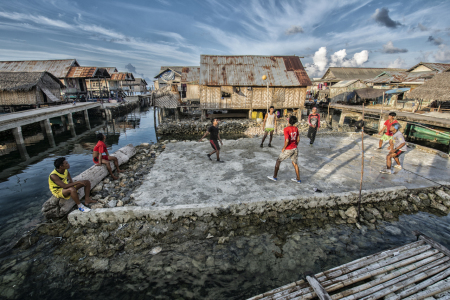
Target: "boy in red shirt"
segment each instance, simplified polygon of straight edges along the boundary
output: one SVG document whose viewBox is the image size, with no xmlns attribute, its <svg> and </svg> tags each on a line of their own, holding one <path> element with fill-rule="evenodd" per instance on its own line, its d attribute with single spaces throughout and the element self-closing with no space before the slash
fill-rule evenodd
<svg viewBox="0 0 450 300">
<path fill-rule="evenodd" d="M 121 170 L 120 170 L 117 158 L 109 155 L 106 144 L 105 143 L 106 137 L 103 133 L 98 133 L 97 136 L 98 142 L 94 148 L 93 151 L 93 159 L 94 163 L 96 166 L 100 166 L 104 163 L 114 181 L 118 179 L 118 177 L 114 176 L 112 169 L 110 165 L 110 161 L 113 161 L 115 165 L 118 172 L 121 173 L 125 171 Z M 106 156 L 101 154 L 106 153 Z"/>
<path fill-rule="evenodd" d="M 273 177 L 271 176 L 267 176 L 269 180 L 277 181 L 277 175 L 281 162 L 287 158 L 291 158 L 292 163 L 295 169 L 296 174 L 296 178 L 290 179 L 295 182 L 301 183 L 298 165 L 297 163 L 298 159 L 298 144 L 300 140 L 298 128 L 293 125 L 298 122 L 296 116 L 291 116 L 289 119 L 290 126 L 286 127 L 284 130 L 285 141 L 284 146 L 280 155 L 277 160 Z"/>
<path fill-rule="evenodd" d="M 391 126 L 394 124 L 399 123 L 397 122 L 399 121 L 395 120 L 396 114 L 395 112 L 390 112 L 389 115 L 388 120 L 385 122 L 383 127 L 379 132 L 380 136 L 386 129 L 386 131 L 380 139 L 378 148 L 374 148 L 377 150 L 381 150 L 384 141 L 388 141 L 391 147 L 392 147 L 393 143 L 392 138 L 393 134 L 390 130 Z"/>
</svg>

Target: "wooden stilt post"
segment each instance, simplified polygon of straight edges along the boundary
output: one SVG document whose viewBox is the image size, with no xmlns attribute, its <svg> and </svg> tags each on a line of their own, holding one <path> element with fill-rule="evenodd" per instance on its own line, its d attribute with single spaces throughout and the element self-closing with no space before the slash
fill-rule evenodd
<svg viewBox="0 0 450 300">
<path fill-rule="evenodd" d="M 12 129 L 14 130 L 12 130 L 16 143 L 18 149 L 21 157 L 24 160 L 26 160 L 30 158 L 27 152 L 22 133 L 22 130 L 20 126 L 18 127 Z"/>
<path fill-rule="evenodd" d="M 362 111 L 362 118 L 363 126 L 361 129 L 361 135 L 362 141 L 361 139 L 362 145 L 361 151 L 362 155 L 361 175 L 359 192 L 358 209 L 358 215 L 357 219 L 359 223 L 360 219 L 360 211 L 361 205 L 362 191 L 362 187 L 364 171 L 364 124 L 364 104 L 363 102 Z"/>
</svg>

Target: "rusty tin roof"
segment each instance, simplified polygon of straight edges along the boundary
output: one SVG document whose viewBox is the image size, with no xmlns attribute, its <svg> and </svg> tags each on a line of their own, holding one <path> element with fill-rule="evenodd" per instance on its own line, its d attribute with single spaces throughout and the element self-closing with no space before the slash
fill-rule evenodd
<svg viewBox="0 0 450 300">
<path fill-rule="evenodd" d="M 69 72 L 70 68 L 75 66 L 79 66 L 78 62 L 74 59 L 68 59 L 66 60 L 42 60 L 20 61 L 0 61 L 0 71 L 7 72 L 39 72 L 46 71 L 52 74 L 58 78 L 65 78 Z"/>
<path fill-rule="evenodd" d="M 224 86 L 228 85 L 239 86 L 267 86 L 265 85 L 282 87 L 295 86 L 306 86 L 311 85 L 310 79 L 303 67 L 299 57 L 295 56 L 229 56 L 207 55 L 201 55 L 200 82 L 201 85 L 209 85 Z M 263 75 L 267 76 L 267 80 L 262 80 Z"/>
<path fill-rule="evenodd" d="M 196 83 L 198 84 L 200 77 L 200 67 L 198 66 L 194 66 L 196 67 L 183 67 L 181 71 L 182 75 L 181 79 L 181 83 Z"/>
<path fill-rule="evenodd" d="M 110 74 L 111 76 L 111 81 L 134 81 L 135 78 L 134 77 L 132 73 L 122 72 L 117 72 Z"/>
</svg>

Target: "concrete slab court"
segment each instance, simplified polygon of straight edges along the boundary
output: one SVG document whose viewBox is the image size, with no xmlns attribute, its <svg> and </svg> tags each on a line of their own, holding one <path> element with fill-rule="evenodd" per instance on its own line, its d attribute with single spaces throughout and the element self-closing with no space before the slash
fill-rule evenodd
<svg viewBox="0 0 450 300">
<path fill-rule="evenodd" d="M 259 148 L 261 138 L 253 138 L 234 140 L 225 140 L 220 155 L 224 163 L 208 160 L 206 154 L 212 151 L 209 141 L 200 143 L 191 141 L 185 142 L 168 143 L 165 150 L 157 159 L 151 173 L 147 175 L 146 181 L 134 192 L 134 203 L 138 206 L 107 209 L 98 209 L 84 214 L 77 211 L 69 214 L 70 223 L 80 225 L 87 222 L 125 222 L 129 220 L 145 218 L 158 219 L 195 215 L 217 215 L 223 212 L 239 215 L 270 210 L 282 211 L 283 210 L 357 203 L 361 165 L 361 134 L 333 134 L 317 136 L 314 146 L 310 148 L 308 139 L 301 136 L 298 160 L 302 183 L 298 184 L 290 180 L 296 176 L 290 159 L 281 163 L 277 182 L 269 181 L 266 176 L 273 175 L 275 163 L 283 144 L 283 138 L 279 136 L 274 137 L 273 148 Z M 365 150 L 365 166 L 363 188 L 363 202 L 389 201 L 401 197 L 406 197 L 409 189 L 425 188 L 450 184 L 449 159 L 417 149 L 409 149 L 405 156 L 403 170 L 394 169 L 396 174 L 389 175 L 378 173 L 385 165 L 387 146 L 382 150 L 375 150 L 378 139 L 366 136 L 364 140 Z M 324 191 L 320 193 L 314 192 L 313 187 Z"/>
<path fill-rule="evenodd" d="M 212 150 L 209 142 L 180 142 L 167 144 L 166 150 L 160 155 L 146 181 L 135 193 L 135 203 L 140 206 L 168 206 L 184 204 L 211 204 L 244 203 L 267 200 L 284 200 L 301 195 L 307 196 L 315 194 L 312 188 L 316 187 L 326 193 L 339 193 L 359 190 L 361 163 L 361 134 L 347 134 L 338 136 L 319 136 L 313 147 L 309 147 L 309 139 L 301 137 L 298 161 L 302 183 L 298 184 L 290 180 L 296 176 L 290 160 L 282 161 L 277 182 L 268 181 L 267 176 L 273 174 L 276 159 L 280 153 L 283 143 L 283 137 L 274 137 L 273 148 L 259 148 L 260 138 L 254 138 L 224 141 L 220 157 L 225 163 L 207 160 L 206 154 Z M 365 168 L 363 190 L 369 190 L 401 186 L 408 188 L 430 187 L 441 181 L 450 181 L 449 160 L 433 154 L 425 153 L 417 149 L 408 150 L 404 159 L 404 170 L 395 170 L 396 174 L 390 175 L 378 173 L 385 165 L 386 147 L 382 151 L 374 149 L 379 140 L 366 136 L 365 141 Z"/>
</svg>

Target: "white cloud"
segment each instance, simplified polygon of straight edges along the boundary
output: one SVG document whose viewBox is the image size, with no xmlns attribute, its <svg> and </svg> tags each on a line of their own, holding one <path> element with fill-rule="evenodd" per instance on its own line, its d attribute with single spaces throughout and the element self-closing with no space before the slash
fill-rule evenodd
<svg viewBox="0 0 450 300">
<path fill-rule="evenodd" d="M 317 51 L 316 51 L 313 57 L 313 64 L 307 65 L 306 70 L 310 77 L 315 76 L 322 73 L 327 67 L 357 67 L 361 66 L 368 61 L 369 57 L 369 51 L 365 50 L 354 54 L 352 58 L 347 58 L 347 49 L 342 49 L 337 51 L 330 56 L 331 63 L 328 65 L 327 51 L 326 47 L 322 47 Z"/>
<path fill-rule="evenodd" d="M 393 61 L 394 62 L 389 63 L 388 68 L 405 68 L 406 66 L 406 62 L 400 57 Z"/>
<path fill-rule="evenodd" d="M 409 51 L 406 49 L 401 49 L 394 46 L 392 41 L 390 41 L 383 45 L 382 53 L 392 54 L 399 53 L 405 53 Z"/>
<path fill-rule="evenodd" d="M 436 61 L 443 62 L 450 62 L 450 50 L 449 46 L 442 44 L 440 45 L 439 46 L 439 50 L 432 56 L 434 57 Z"/>
</svg>

